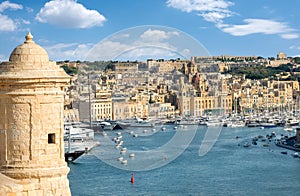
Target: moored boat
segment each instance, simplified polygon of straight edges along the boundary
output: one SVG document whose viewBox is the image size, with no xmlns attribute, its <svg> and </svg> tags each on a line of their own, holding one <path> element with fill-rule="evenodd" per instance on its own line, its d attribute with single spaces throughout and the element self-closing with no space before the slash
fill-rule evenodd
<svg viewBox="0 0 300 196">
<path fill-rule="evenodd" d="M 65 152 L 65 161 L 68 162 L 72 162 L 74 161 L 86 152 L 85 150 L 76 150 L 78 151 L 70 152 Z"/>
</svg>

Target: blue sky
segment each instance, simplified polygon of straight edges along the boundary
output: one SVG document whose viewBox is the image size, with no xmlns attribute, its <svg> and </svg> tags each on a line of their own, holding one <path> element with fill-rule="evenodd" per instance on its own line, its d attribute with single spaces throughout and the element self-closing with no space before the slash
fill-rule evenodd
<svg viewBox="0 0 300 196">
<path fill-rule="evenodd" d="M 300 1 L 296 0 L 175 0 L 56 0 L 49 1 L 19 0 L 11 0 L 0 2 L 0 61 L 7 61 L 12 50 L 18 45 L 24 42 L 24 37 L 28 31 L 32 33 L 36 42 L 47 50 L 51 60 L 85 60 L 92 53 L 103 54 L 94 57 L 100 60 L 116 59 L 129 60 L 148 58 L 173 58 L 177 55 L 181 58 L 190 58 L 190 55 L 220 55 L 249 56 L 253 55 L 266 57 L 275 56 L 281 50 L 289 56 L 300 55 L 300 19 L 299 15 Z M 127 38 L 135 36 L 135 40 L 129 42 Z M 173 40 L 177 37 L 180 43 Z M 123 39 L 115 39 L 115 37 L 123 37 Z M 202 46 L 206 52 L 201 51 Z M 103 55 L 108 53 L 116 55 Z M 141 33 L 136 34 L 137 30 Z"/>
</svg>

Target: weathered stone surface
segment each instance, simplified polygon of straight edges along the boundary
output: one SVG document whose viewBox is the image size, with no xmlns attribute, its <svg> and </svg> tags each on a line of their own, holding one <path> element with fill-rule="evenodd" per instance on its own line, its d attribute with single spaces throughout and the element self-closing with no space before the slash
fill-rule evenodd
<svg viewBox="0 0 300 196">
<path fill-rule="evenodd" d="M 70 195 L 69 183 L 67 176 L 69 169 L 64 160 L 63 129 L 63 117 L 64 87 L 69 84 L 70 78 L 63 70 L 57 66 L 55 62 L 50 62 L 47 52 L 41 47 L 32 41 L 32 34 L 27 34 L 25 43 L 16 47 L 11 54 L 9 62 L 0 63 L 0 167 L 0 196 L 5 195 L 29 196 L 38 195 Z M 51 142 L 47 141 L 50 135 L 54 138 Z"/>
</svg>

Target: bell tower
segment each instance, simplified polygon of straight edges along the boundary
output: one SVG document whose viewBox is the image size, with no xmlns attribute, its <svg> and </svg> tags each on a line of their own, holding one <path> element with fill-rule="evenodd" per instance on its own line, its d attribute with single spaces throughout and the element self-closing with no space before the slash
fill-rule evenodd
<svg viewBox="0 0 300 196">
<path fill-rule="evenodd" d="M 71 195 L 67 176 L 69 169 L 64 159 L 63 122 L 64 87 L 69 86 L 70 78 L 55 62 L 51 62 L 46 51 L 32 40 L 33 36 L 28 32 L 25 42 L 15 48 L 11 54 L 8 62 L 4 62 L 0 64 L 0 167 L 0 178 L 10 179 L 19 186 L 17 191 L 12 187 L 6 193 L 23 193 L 20 195 Z M 0 180 L 0 193 L 1 191 L 1 183 L 5 183 Z"/>
</svg>

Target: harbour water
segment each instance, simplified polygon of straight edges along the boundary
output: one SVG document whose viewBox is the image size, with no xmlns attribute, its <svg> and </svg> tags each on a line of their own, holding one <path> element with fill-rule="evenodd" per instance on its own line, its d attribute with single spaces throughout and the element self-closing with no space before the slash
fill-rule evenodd
<svg viewBox="0 0 300 196">
<path fill-rule="evenodd" d="M 108 148 L 105 142 L 109 142 L 101 134 L 94 136 L 99 140 L 101 144 L 69 165 L 70 169 L 69 178 L 71 191 L 73 196 L 121 195 L 290 195 L 299 195 L 300 189 L 300 159 L 290 156 L 295 152 L 275 146 L 274 141 L 258 141 L 256 145 L 252 145 L 248 147 L 244 147 L 243 143 L 250 142 L 253 137 L 260 135 L 265 136 L 274 131 L 278 137 L 282 134 L 291 135 L 295 133 L 288 133 L 279 127 L 270 129 L 248 128 L 222 128 L 220 135 L 213 147 L 203 156 L 199 156 L 199 148 L 207 130 L 205 126 L 199 126 L 192 141 L 176 159 L 169 161 L 163 166 L 149 169 L 145 160 L 139 160 L 137 156 L 125 165 L 119 163 L 113 152 L 117 149 L 112 147 L 111 158 L 106 160 L 103 156 L 108 156 L 103 149 Z M 147 134 L 145 130 L 139 133 L 139 137 L 134 137 L 128 132 L 133 130 L 121 131 L 124 142 L 128 150 L 133 149 L 139 151 L 151 151 L 162 146 L 174 137 L 176 131 L 171 127 L 167 127 L 166 132 L 159 129 L 152 134 Z M 135 183 L 131 184 L 130 180 L 133 170 L 130 163 L 140 165 L 136 171 L 134 171 Z M 107 134 L 111 144 L 111 140 L 117 133 L 113 131 Z M 262 145 L 266 143 L 270 143 L 267 147 Z M 288 154 L 281 154 L 284 150 Z M 142 170 L 144 163 L 146 169 Z M 120 164 L 119 168 L 114 165 Z"/>
</svg>

